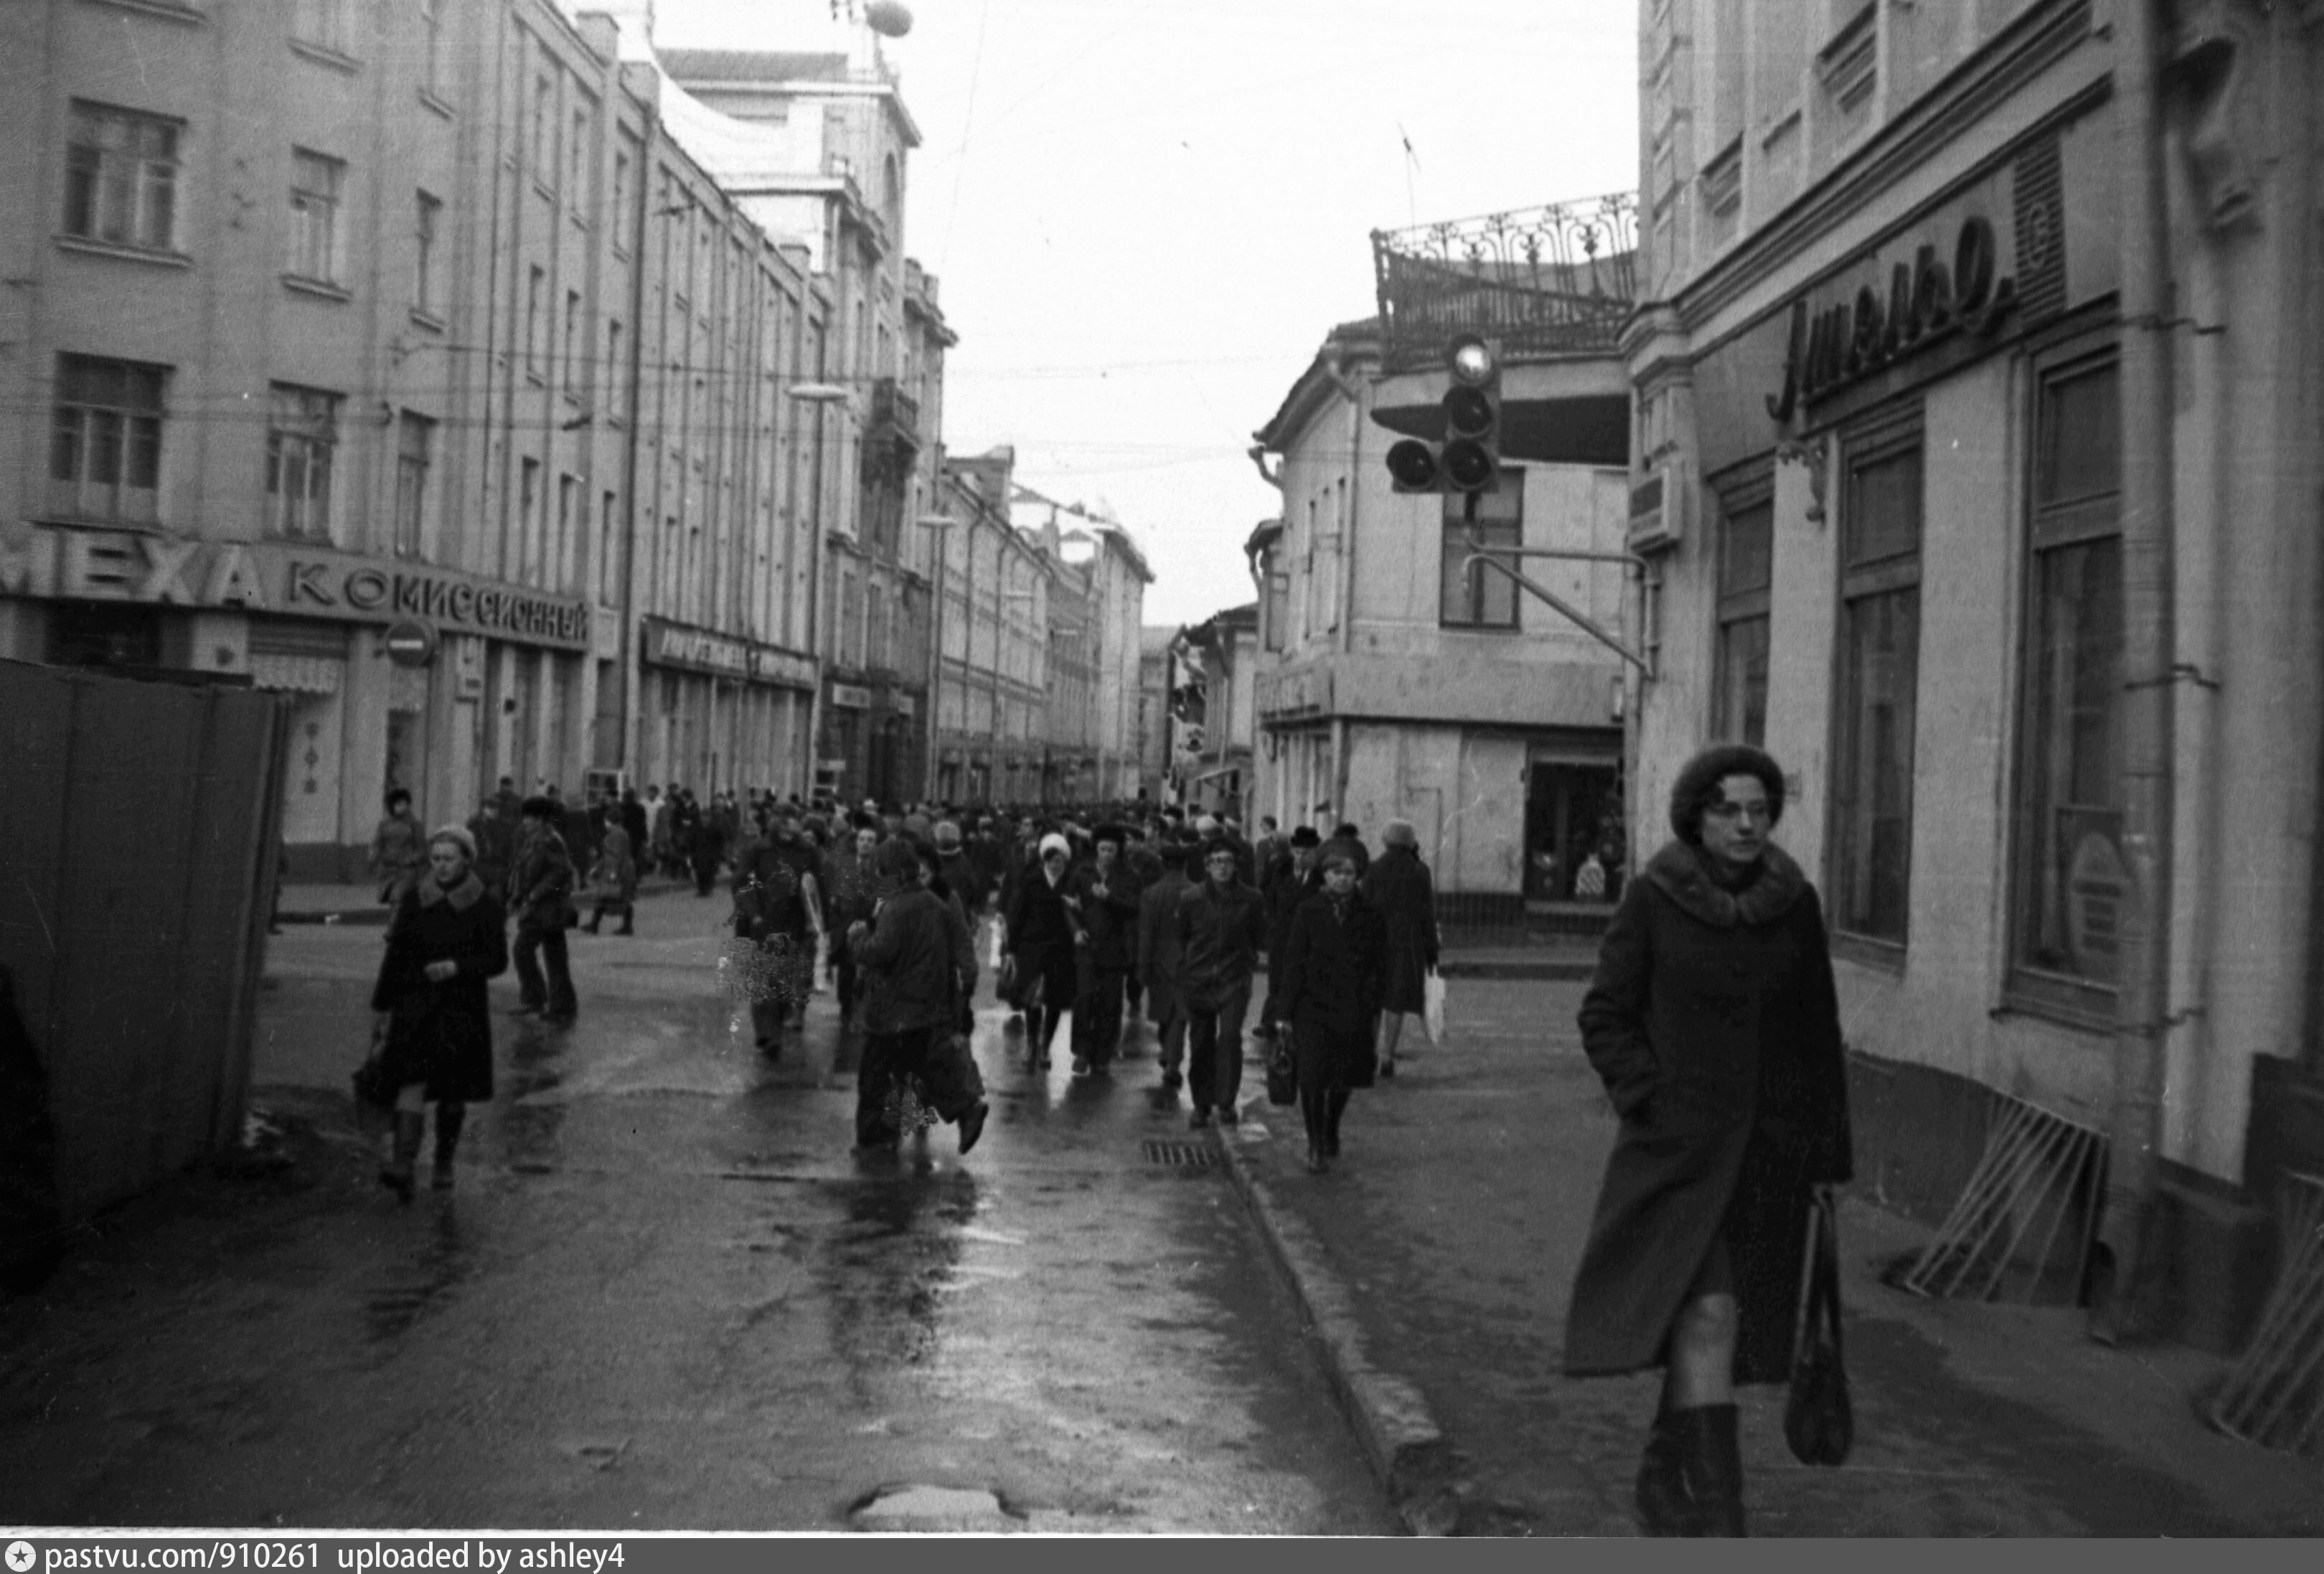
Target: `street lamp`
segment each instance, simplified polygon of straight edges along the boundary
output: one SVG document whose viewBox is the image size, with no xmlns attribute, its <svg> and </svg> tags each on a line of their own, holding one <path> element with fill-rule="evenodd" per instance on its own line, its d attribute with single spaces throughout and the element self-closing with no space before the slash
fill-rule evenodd
<svg viewBox="0 0 2324 1574">
<path fill-rule="evenodd" d="M 927 720 L 922 795 L 926 798 L 930 784 L 926 778 L 933 774 L 939 757 L 939 720 L 941 704 L 942 652 L 942 629 L 945 612 L 947 532 L 961 521 L 953 517 L 940 514 L 918 515 L 916 524 L 936 533 L 932 579 L 936 603 L 927 674 L 926 677 L 928 713 Z"/>
</svg>

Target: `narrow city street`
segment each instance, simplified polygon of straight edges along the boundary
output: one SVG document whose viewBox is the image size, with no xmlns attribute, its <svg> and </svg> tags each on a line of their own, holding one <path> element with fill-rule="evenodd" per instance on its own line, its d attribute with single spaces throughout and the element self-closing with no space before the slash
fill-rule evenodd
<svg viewBox="0 0 2324 1574">
<path fill-rule="evenodd" d="M 636 937 L 574 936 L 581 1022 L 567 1031 L 498 1017 L 499 1098 L 473 1113 L 454 1191 L 400 1206 L 373 1180 L 376 1140 L 355 1128 L 345 1080 L 361 1055 L 378 927 L 294 925 L 272 942 L 251 1102 L 267 1128 L 244 1174 L 192 1176 L 102 1219 L 44 1292 L 0 1307 L 0 1521 L 7 1523 L 759 1529 L 929 1528 L 1269 1533 L 1391 1532 L 1397 1527 L 1317 1370 L 1238 1196 L 1214 1165 L 1190 1165 L 1183 1111 L 1157 1105 L 1150 1064 L 1105 1079 L 1029 1078 L 1001 1012 L 983 1011 L 977 1042 L 995 1113 L 965 1162 L 948 1127 L 892 1157 L 849 1151 L 853 1080 L 827 991 L 815 999 L 806 1047 L 766 1064 L 717 984 L 724 891 L 642 900 Z"/>
</svg>

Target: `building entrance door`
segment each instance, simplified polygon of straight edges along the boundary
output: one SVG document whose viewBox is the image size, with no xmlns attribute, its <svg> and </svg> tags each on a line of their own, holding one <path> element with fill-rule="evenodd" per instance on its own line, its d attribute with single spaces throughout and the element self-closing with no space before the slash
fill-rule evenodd
<svg viewBox="0 0 2324 1574">
<path fill-rule="evenodd" d="M 1618 896 L 1626 857 L 1618 767 L 1615 764 L 1536 760 L 1530 766 L 1527 786 L 1525 893 L 1529 900 L 1608 905 Z"/>
</svg>

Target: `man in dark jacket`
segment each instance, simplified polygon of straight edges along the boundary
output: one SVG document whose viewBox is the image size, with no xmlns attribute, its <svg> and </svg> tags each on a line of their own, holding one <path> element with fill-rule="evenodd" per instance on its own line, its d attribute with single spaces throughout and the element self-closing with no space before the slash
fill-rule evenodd
<svg viewBox="0 0 2324 1574">
<path fill-rule="evenodd" d="M 1286 849 L 1277 856 L 1281 864 L 1262 891 L 1268 919 L 1268 987 L 1263 1006 L 1259 1030 L 1262 1036 L 1272 1036 L 1280 1017 L 1281 994 L 1278 985 L 1292 916 L 1305 899 L 1322 888 L 1317 865 L 1321 838 L 1312 826 L 1299 826 L 1291 834 Z"/>
<path fill-rule="evenodd" d="M 1111 823 L 1095 831 L 1093 861 L 1074 870 L 1071 885 L 1079 902 L 1082 931 L 1078 950 L 1077 990 L 1074 1006 L 1074 1075 L 1084 1076 L 1111 1062 L 1122 1030 L 1124 982 L 1133 960 L 1139 909 L 1136 884 L 1122 862 L 1123 831 Z"/>
<path fill-rule="evenodd" d="M 502 798 L 497 795 L 484 799 L 478 813 L 466 825 L 476 844 L 475 871 L 495 903 L 506 907 L 509 900 L 509 883 L 513 864 L 518 827 L 516 811 L 503 812 Z"/>
<path fill-rule="evenodd" d="M 517 930 L 512 957 L 520 982 L 521 1001 L 514 1015 L 541 1015 L 550 1023 L 570 1023 L 577 1016 L 577 1004 L 569 971 L 566 938 L 567 915 L 575 881 L 574 863 L 557 827 L 562 816 L 558 803 L 546 796 L 524 799 L 510 888 Z"/>
<path fill-rule="evenodd" d="M 872 922 L 855 921 L 845 937 L 865 974 L 865 1044 L 858 1076 L 855 1142 L 859 1147 L 893 1146 L 899 1139 L 899 1094 L 910 1077 L 927 1077 L 933 1040 L 954 1028 L 962 1004 L 973 995 L 977 966 L 964 920 L 955 904 L 935 894 L 938 860 L 932 846 L 908 839 L 890 842 L 881 868 L 899 888 L 881 900 Z M 963 1153 L 977 1141 L 987 1109 L 981 1100 L 937 1113 L 958 1122 Z"/>
<path fill-rule="evenodd" d="M 1206 1127 L 1214 1107 L 1222 1125 L 1235 1125 L 1241 1070 L 1241 1027 L 1248 1009 L 1256 958 L 1265 941 L 1265 917 L 1257 891 L 1238 879 L 1235 849 L 1216 841 L 1203 848 L 1206 879 L 1181 894 L 1175 925 L 1180 947 L 1179 995 L 1187 1017 L 1190 1038 L 1191 1127 Z"/>
<path fill-rule="evenodd" d="M 1177 998 L 1177 976 L 1180 960 L 1176 924 L 1177 903 L 1189 886 L 1185 874 L 1187 849 L 1176 842 L 1164 843 L 1158 852 L 1162 875 L 1140 895 L 1136 972 L 1144 981 L 1148 1015 L 1157 1026 L 1164 1089 L 1175 1091 L 1180 1086 L 1187 1017 Z"/>
<path fill-rule="evenodd" d="M 621 824 L 629 835 L 631 854 L 641 869 L 647 866 L 649 859 L 650 821 L 646 807 L 633 787 L 623 787 L 619 810 Z"/>
</svg>

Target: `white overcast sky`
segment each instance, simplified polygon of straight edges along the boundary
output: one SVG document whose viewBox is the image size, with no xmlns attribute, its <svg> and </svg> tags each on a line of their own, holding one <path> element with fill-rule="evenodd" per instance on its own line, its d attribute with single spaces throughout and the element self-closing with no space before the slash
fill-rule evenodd
<svg viewBox="0 0 2324 1574">
<path fill-rule="evenodd" d="M 924 141 L 909 164 L 906 249 L 940 279 L 942 307 L 961 341 L 948 359 L 944 442 L 956 455 L 1013 443 L 1021 481 L 1060 501 L 1107 502 L 1141 544 L 1157 577 L 1146 597 L 1147 624 L 1191 622 L 1255 595 L 1238 548 L 1254 524 L 1280 510 L 1245 453 L 1333 325 L 1375 312 L 1369 231 L 1631 189 L 1637 179 L 1636 0 L 908 0 L 914 27 L 884 46 Z M 659 0 L 655 40 L 664 47 L 815 48 L 827 36 L 832 0 Z"/>
</svg>

